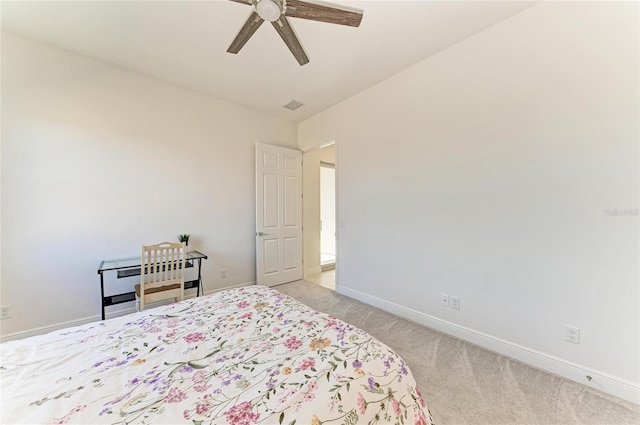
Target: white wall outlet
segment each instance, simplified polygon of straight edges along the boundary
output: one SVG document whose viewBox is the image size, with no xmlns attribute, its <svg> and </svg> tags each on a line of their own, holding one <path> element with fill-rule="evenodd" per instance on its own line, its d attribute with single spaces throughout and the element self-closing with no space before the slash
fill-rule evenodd
<svg viewBox="0 0 640 425">
<path fill-rule="evenodd" d="M 1 306 L 0 309 L 0 320 L 7 319 L 11 317 L 11 306 L 7 305 L 5 306 Z"/>
<path fill-rule="evenodd" d="M 221 269 L 220 273 L 220 277 L 222 278 L 226 278 L 227 276 L 227 270 L 225 269 Z"/>
<path fill-rule="evenodd" d="M 460 298 L 456 296 L 451 296 L 450 299 L 450 304 L 451 308 L 460 310 Z"/>
<path fill-rule="evenodd" d="M 441 293 L 441 305 L 445 306 L 449 306 L 449 297 L 448 295 L 443 293 L 442 295 Z"/>
<path fill-rule="evenodd" d="M 580 328 L 579 328 L 572 326 L 567 325 L 565 328 L 566 332 L 566 336 L 565 337 L 566 341 L 578 344 L 580 343 Z"/>
</svg>

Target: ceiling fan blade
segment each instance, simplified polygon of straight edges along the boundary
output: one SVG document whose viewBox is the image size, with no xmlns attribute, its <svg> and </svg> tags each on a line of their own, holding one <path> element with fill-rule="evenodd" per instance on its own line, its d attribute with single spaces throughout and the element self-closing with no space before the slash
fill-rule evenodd
<svg viewBox="0 0 640 425">
<path fill-rule="evenodd" d="M 358 12 L 345 10 L 335 7 L 312 3 L 300 0 L 287 0 L 285 16 L 331 23 L 356 27 L 360 25 L 363 16 L 363 12 Z"/>
<path fill-rule="evenodd" d="M 240 3 L 248 5 L 253 5 L 252 1 L 250 0 L 229 0 L 238 3 Z"/>
<path fill-rule="evenodd" d="M 279 20 L 272 22 L 274 27 L 296 59 L 301 66 L 307 64 L 309 60 L 300 43 L 293 29 L 284 15 L 281 15 Z"/>
<path fill-rule="evenodd" d="M 264 21 L 259 16 L 255 11 L 253 11 L 229 47 L 227 52 L 237 54 L 240 50 L 246 43 L 249 39 L 256 31 Z"/>
</svg>

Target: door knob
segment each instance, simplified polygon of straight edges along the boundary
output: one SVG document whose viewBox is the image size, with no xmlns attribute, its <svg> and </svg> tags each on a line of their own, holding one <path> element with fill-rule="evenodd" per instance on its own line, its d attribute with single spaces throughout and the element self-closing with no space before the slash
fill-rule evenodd
<svg viewBox="0 0 640 425">
<path fill-rule="evenodd" d="M 269 234 L 267 233 L 261 232 L 257 232 L 257 236 L 265 236 Z"/>
</svg>

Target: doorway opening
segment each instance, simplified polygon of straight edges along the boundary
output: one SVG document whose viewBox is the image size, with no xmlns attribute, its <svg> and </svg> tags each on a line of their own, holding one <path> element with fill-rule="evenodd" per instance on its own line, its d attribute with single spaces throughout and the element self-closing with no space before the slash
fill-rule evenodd
<svg viewBox="0 0 640 425">
<path fill-rule="evenodd" d="M 304 260 L 304 279 L 335 291 L 336 283 L 337 250 L 336 235 L 336 173 L 335 142 L 331 143 L 303 153 L 303 230 Z"/>
<path fill-rule="evenodd" d="M 335 165 L 330 163 L 321 161 L 320 164 L 320 232 L 321 230 L 320 240 L 321 270 L 323 272 L 335 269 L 336 249 L 336 225 L 335 221 L 336 217 L 335 198 Z"/>
</svg>

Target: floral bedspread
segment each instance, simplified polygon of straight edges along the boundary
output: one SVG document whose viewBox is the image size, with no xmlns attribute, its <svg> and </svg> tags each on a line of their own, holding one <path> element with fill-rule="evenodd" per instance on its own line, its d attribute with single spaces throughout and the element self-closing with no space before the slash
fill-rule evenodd
<svg viewBox="0 0 640 425">
<path fill-rule="evenodd" d="M 405 362 L 389 348 L 362 330 L 323 313 L 317 312 L 289 297 L 267 287 L 250 286 L 226 291 L 105 321 L 85 325 L 0 345 L 1 423 L 61 424 L 66 423 L 97 424 L 155 423 L 316 425 L 323 424 L 371 424 L 382 423 L 427 425 L 431 423 L 429 411 Z"/>
</svg>

